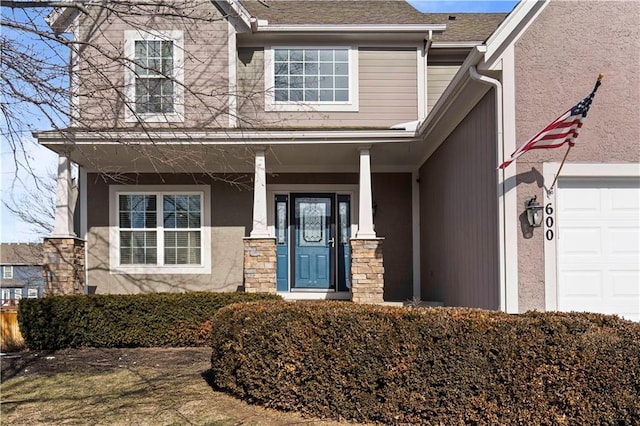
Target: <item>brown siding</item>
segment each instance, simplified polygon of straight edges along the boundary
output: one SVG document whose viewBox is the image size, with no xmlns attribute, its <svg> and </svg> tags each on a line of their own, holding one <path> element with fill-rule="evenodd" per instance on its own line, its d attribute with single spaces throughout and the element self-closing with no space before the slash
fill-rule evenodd
<svg viewBox="0 0 640 426">
<path fill-rule="evenodd" d="M 407 301 L 413 297 L 412 255 L 412 187 L 411 183 L 412 175 L 408 173 L 378 173 L 373 175 L 373 192 L 376 210 L 375 215 L 375 232 L 380 237 L 384 237 L 383 250 L 385 275 L 384 296 L 384 301 Z"/>
<path fill-rule="evenodd" d="M 177 6 L 168 12 L 179 16 L 164 15 L 156 10 L 146 10 L 144 6 L 132 6 L 132 11 L 115 13 L 99 6 L 91 6 L 92 15 L 80 20 L 80 39 L 88 43 L 83 49 L 80 67 L 82 94 L 80 98 L 81 127 L 111 127 L 134 126 L 134 123 L 124 123 L 124 66 L 129 63 L 124 60 L 124 30 L 151 28 L 158 30 L 182 30 L 184 34 L 184 52 L 185 122 L 179 126 L 192 127 L 228 127 L 227 109 L 228 99 L 228 50 L 227 46 L 228 30 L 227 22 L 213 5 L 207 1 L 198 0 L 189 4 L 187 9 Z M 113 9 L 124 8 L 114 4 Z M 153 127 L 163 127 L 160 123 Z"/>
<path fill-rule="evenodd" d="M 264 112 L 264 51 L 260 48 L 241 48 L 239 52 L 238 71 L 238 90 L 243 94 L 238 101 L 240 114 L 245 126 L 322 127 L 386 127 L 403 122 L 417 119 L 417 62 L 415 50 L 396 50 L 365 48 L 359 48 L 359 111 L 355 112 L 268 112 Z"/>
<path fill-rule="evenodd" d="M 421 283 L 422 300 L 442 301 L 448 306 L 463 306 L 494 309 L 498 308 L 498 251 L 496 169 L 495 95 L 492 89 L 485 96 L 420 169 Z"/>
<path fill-rule="evenodd" d="M 551 1 L 515 45 L 516 109 L 516 144 L 521 144 L 590 92 L 599 73 L 603 72 L 605 76 L 576 144 L 566 161 L 577 163 L 636 163 L 640 161 L 640 124 L 636 107 L 640 104 L 640 77 L 637 70 L 640 59 L 640 3 L 632 1 L 580 2 Z M 543 310 L 545 306 L 543 232 L 534 232 L 525 238 L 523 232 L 519 232 L 518 242 L 519 272 L 519 311 L 534 309 Z M 517 161 L 517 174 L 518 206 L 523 206 L 526 199 L 536 194 L 539 200 L 543 198 L 542 164 L 546 161 L 561 161 L 566 149 L 531 151 Z"/>
<path fill-rule="evenodd" d="M 460 67 L 460 65 L 428 65 L 427 70 L 427 110 L 431 111 L 443 92 L 446 88 Z"/>
</svg>

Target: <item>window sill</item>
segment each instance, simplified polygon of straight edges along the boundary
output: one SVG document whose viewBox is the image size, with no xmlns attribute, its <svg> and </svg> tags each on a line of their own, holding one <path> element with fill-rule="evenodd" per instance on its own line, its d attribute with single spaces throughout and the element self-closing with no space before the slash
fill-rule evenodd
<svg viewBox="0 0 640 426">
<path fill-rule="evenodd" d="M 127 111 L 125 115 L 125 122 L 128 123 L 142 122 L 145 123 L 180 123 L 184 122 L 184 115 L 180 113 L 160 114 L 135 114 L 131 111 Z"/>
<path fill-rule="evenodd" d="M 211 274 L 211 267 L 207 265 L 167 265 L 163 266 L 157 265 L 116 265 L 110 269 L 110 274 L 115 275 L 136 275 L 140 274 L 151 275 L 180 274 L 178 275 L 197 274 Z"/>
<path fill-rule="evenodd" d="M 283 103 L 267 102 L 265 105 L 265 111 L 296 112 L 358 112 L 359 109 L 357 103 Z"/>
</svg>

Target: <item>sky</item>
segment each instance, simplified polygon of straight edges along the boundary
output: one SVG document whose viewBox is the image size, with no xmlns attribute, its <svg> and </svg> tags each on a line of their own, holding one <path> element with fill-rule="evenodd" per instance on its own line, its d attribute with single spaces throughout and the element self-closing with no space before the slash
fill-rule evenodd
<svg viewBox="0 0 640 426">
<path fill-rule="evenodd" d="M 441 0 L 406 0 L 417 9 L 423 12 L 439 13 L 456 12 L 510 12 L 518 2 L 517 0 L 502 0 L 494 1 L 472 0 L 459 1 Z M 14 154 L 4 137 L 0 140 L 1 150 L 0 176 L 2 183 L 0 189 L 0 196 L 3 201 L 9 200 L 12 196 L 20 198 L 27 192 L 33 189 L 33 181 L 25 171 L 16 172 Z M 31 230 L 29 225 L 22 222 L 12 215 L 2 203 L 0 214 L 0 242 L 29 242 L 40 241 L 41 236 Z M 57 155 L 45 148 L 38 145 L 34 139 L 26 135 L 24 145 L 32 167 L 36 174 L 43 177 L 55 172 L 57 167 Z"/>
</svg>

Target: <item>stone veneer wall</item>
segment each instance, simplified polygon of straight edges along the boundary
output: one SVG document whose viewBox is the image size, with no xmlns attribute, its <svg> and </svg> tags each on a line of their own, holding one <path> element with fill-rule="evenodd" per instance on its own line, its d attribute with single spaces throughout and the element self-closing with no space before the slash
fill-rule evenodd
<svg viewBox="0 0 640 426">
<path fill-rule="evenodd" d="M 383 247 L 383 239 L 367 239 L 365 240 L 355 239 L 350 240 L 351 254 L 351 269 L 350 273 L 351 283 L 351 300 L 356 303 L 382 303 L 384 300 L 384 280 Z"/>
<path fill-rule="evenodd" d="M 58 295 L 67 295 L 84 294 L 85 276 L 85 258 L 84 241 L 77 238 L 70 237 L 68 238 L 45 238 L 43 244 L 44 258 L 43 275 L 45 283 L 45 288 L 44 292 L 45 296 Z"/>
<path fill-rule="evenodd" d="M 248 293 L 265 293 L 276 294 L 276 242 L 275 238 L 244 238 L 244 290 Z"/>
</svg>

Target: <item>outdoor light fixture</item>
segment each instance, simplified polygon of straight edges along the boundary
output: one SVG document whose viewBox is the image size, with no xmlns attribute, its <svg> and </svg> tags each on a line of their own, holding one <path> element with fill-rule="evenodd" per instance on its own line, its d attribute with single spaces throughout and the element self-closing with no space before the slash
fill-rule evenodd
<svg viewBox="0 0 640 426">
<path fill-rule="evenodd" d="M 543 216 L 542 211 L 543 207 L 537 202 L 537 196 L 535 196 L 528 200 L 525 204 L 528 222 L 531 227 L 541 227 L 543 220 Z"/>
</svg>

